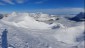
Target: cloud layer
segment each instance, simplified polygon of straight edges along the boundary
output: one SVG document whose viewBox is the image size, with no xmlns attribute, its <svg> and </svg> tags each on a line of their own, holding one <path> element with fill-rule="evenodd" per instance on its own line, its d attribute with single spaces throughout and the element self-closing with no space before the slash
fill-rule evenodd
<svg viewBox="0 0 85 48">
<path fill-rule="evenodd" d="M 27 1 L 29 0 L 1 0 L 0 3 L 0 5 L 6 5 L 6 3 L 13 5 L 15 4 L 15 2 L 19 4 L 22 4 L 26 2 Z"/>
<path fill-rule="evenodd" d="M 84 8 L 58 8 L 54 9 L 41 9 L 33 10 L 33 12 L 42 12 L 52 14 L 76 14 L 80 12 L 84 12 Z"/>
<path fill-rule="evenodd" d="M 17 4 L 15 3 L 22 4 L 28 1 L 32 1 L 30 0 L 0 0 L 0 5 L 1 5 L 5 4 L 6 6 L 6 3 L 13 5 Z M 34 4 L 41 4 L 47 1 L 49 0 L 38 0 L 40 1 L 35 0 Z"/>
<path fill-rule="evenodd" d="M 2 1 L 10 4 L 15 4 L 11 1 L 13 0 L 2 0 Z"/>
</svg>

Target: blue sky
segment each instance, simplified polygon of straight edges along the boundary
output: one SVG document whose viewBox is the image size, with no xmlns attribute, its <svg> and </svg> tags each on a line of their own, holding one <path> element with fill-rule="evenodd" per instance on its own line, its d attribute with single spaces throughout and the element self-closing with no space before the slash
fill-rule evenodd
<svg viewBox="0 0 85 48">
<path fill-rule="evenodd" d="M 19 12 L 40 12 L 52 14 L 75 14 L 80 12 L 84 10 L 84 0 L 0 0 L 0 13 L 10 13 L 14 11 Z"/>
</svg>

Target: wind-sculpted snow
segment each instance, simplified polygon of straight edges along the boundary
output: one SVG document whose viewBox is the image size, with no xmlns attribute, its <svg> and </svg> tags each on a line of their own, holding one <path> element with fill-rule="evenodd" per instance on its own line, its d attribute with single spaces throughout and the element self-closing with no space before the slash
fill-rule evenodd
<svg viewBox="0 0 85 48">
<path fill-rule="evenodd" d="M 15 13 L 15 12 L 11 14 L 10 13 L 8 17 L 4 17 L 4 18 L 0 20 L 0 38 L 2 34 L 2 31 L 3 33 L 4 29 L 7 29 L 8 31 L 7 35 L 8 39 L 7 37 L 8 43 L 8 47 L 11 48 L 11 47 L 14 48 L 84 48 L 84 36 L 85 38 L 84 33 L 84 22 L 80 22 L 76 23 L 78 22 L 68 21 L 70 20 L 66 21 L 68 19 L 66 19 L 62 17 L 62 20 L 61 18 L 58 20 L 52 21 L 52 24 L 47 23 L 43 22 L 37 21 L 32 17 L 28 14 L 30 13 Z M 1 44 L 0 42 L 0 46 L 1 48 Z M 68 23 L 69 25 L 66 24 Z M 2 40 L 1 38 L 0 40 Z"/>
</svg>

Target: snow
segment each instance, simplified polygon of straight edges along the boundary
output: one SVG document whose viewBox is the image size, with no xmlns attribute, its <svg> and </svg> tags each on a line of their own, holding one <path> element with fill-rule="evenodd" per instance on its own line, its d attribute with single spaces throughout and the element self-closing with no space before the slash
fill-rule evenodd
<svg viewBox="0 0 85 48">
<path fill-rule="evenodd" d="M 45 29 L 49 27 L 49 25 L 42 22 L 38 22 L 31 18 L 27 16 L 28 17 L 25 17 L 23 21 L 17 23 L 19 27 L 20 24 L 22 28 L 23 26 L 28 28 L 41 29 Z M 44 26 L 41 26 L 42 25 Z"/>
<path fill-rule="evenodd" d="M 14 48 L 12 47 L 7 47 L 10 48 Z"/>
<path fill-rule="evenodd" d="M 60 41 L 70 44 L 75 44 L 76 38 L 82 34 L 83 34 L 84 30 L 84 25 L 81 24 L 80 26 L 67 28 L 68 29 L 64 28 L 66 29 L 61 29 L 56 32 L 54 36 L 58 41 Z"/>
<path fill-rule="evenodd" d="M 49 20 L 51 18 L 47 17 L 50 15 L 46 14 L 41 14 L 39 18 L 37 19 L 41 21 Z"/>
<path fill-rule="evenodd" d="M 46 21 L 52 18 L 53 17 L 48 17 L 51 15 L 47 14 L 40 14 L 33 13 L 35 14 L 31 13 L 19 13 L 13 12 L 13 13 L 8 15 L 8 17 L 4 17 L 4 18 L 0 20 L 0 35 L 2 35 L 2 31 L 3 33 L 4 29 L 7 29 L 8 31 L 7 36 L 8 34 L 7 38 L 8 36 L 8 45 L 9 43 L 8 47 L 9 46 L 8 48 L 76 48 L 76 47 L 80 48 L 84 48 L 84 40 L 82 40 L 84 33 L 83 35 L 84 31 L 84 22 L 74 22 L 63 17 L 59 17 L 58 16 L 59 20 L 54 20 L 53 19 L 52 24 L 49 24 L 50 21 L 47 22 L 49 23 L 44 22 L 45 21 Z M 36 19 L 39 19 L 41 21 L 36 21 Z M 40 17 L 35 19 L 35 16 L 36 18 L 37 16 Z M 54 15 L 53 18 L 56 18 Z M 45 20 L 43 22 L 41 20 Z M 37 15 L 41 15 L 39 16 Z M 0 46 L 1 48 L 1 44 Z"/>
<path fill-rule="evenodd" d="M 55 26 L 55 24 L 51 24 L 51 25 L 47 24 L 43 22 L 39 22 L 33 19 L 35 19 L 29 16 L 29 14 L 28 13 L 18 13 L 18 14 L 14 12 L 11 15 L 9 15 L 9 17 L 7 19 L 5 19 L 6 21 L 3 22 L 6 23 L 6 21 L 10 24 L 12 24 L 18 27 L 30 28 L 30 29 L 51 29 L 53 26 Z M 45 17 L 45 16 L 48 16 L 47 14 L 42 14 L 41 17 L 43 16 Z M 10 22 L 8 22 L 9 20 Z M 44 20 L 44 19 L 43 19 Z M 8 21 L 7 21 L 8 20 Z M 56 25 L 57 25 L 57 24 Z"/>
</svg>

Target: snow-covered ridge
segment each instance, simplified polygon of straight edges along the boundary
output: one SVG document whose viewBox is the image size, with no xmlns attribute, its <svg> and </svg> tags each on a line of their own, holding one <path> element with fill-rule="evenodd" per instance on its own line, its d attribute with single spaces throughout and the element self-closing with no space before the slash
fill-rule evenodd
<svg viewBox="0 0 85 48">
<path fill-rule="evenodd" d="M 31 17 L 29 13 L 18 13 L 14 12 L 11 14 L 9 14 L 7 18 L 2 18 L 5 20 L 4 23 L 9 22 L 7 23 L 12 24 L 18 27 L 21 27 L 33 29 L 51 29 L 54 25 L 55 27 L 55 24 L 51 24 L 51 25 L 46 23 L 37 21 L 32 17 Z M 48 20 L 50 19 L 48 14 L 41 14 L 39 19 L 37 20 L 45 20 L 43 21 Z M 47 18 L 46 19 L 46 17 L 47 17 Z M 57 27 L 57 24 L 56 25 Z"/>
<path fill-rule="evenodd" d="M 34 19 L 33 17 L 31 17 L 29 13 L 16 13 L 14 12 L 13 13 L 8 15 L 8 17 L 5 18 L 3 18 L 3 22 L 7 23 L 6 22 L 9 23 L 11 25 L 11 24 L 17 26 L 18 27 L 30 28 L 30 29 L 51 29 L 52 26 L 55 26 L 52 24 L 52 25 L 47 24 L 43 22 L 39 22 Z M 40 16 L 41 18 L 38 19 L 45 20 L 46 17 L 48 17 L 48 15 L 47 14 L 43 14 Z M 45 17 L 44 19 L 41 19 L 41 18 Z M 45 17 L 45 16 L 47 16 Z"/>
</svg>

